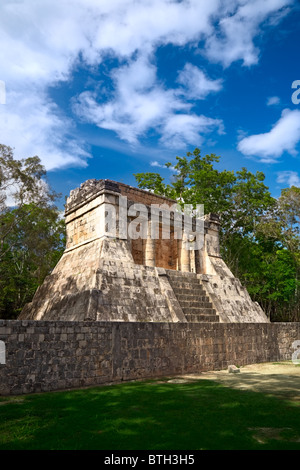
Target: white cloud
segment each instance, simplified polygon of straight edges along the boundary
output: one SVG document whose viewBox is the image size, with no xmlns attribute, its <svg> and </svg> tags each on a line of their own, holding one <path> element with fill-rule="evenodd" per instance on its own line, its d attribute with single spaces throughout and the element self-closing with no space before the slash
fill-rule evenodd
<svg viewBox="0 0 300 470">
<path fill-rule="evenodd" d="M 208 56 L 224 64 L 229 65 L 234 61 L 242 59 L 247 66 L 257 62 L 259 50 L 254 46 L 254 38 L 259 32 L 260 25 L 267 20 L 270 24 L 282 17 L 293 0 L 223 0 L 212 0 L 208 1 L 190 0 L 175 1 L 167 0 L 111 0 L 101 3 L 101 9 L 97 9 L 97 2 L 90 2 L 91 6 L 96 7 L 90 29 L 90 33 L 95 49 L 103 51 L 109 49 L 122 56 L 130 57 L 136 50 L 152 50 L 160 45 L 171 44 L 181 46 L 192 42 L 197 46 L 198 40 L 205 40 Z"/>
<path fill-rule="evenodd" d="M 181 70 L 178 76 L 178 82 L 183 85 L 184 85 L 184 89 L 179 91 L 189 99 L 204 99 L 211 93 L 220 91 L 222 88 L 222 84 L 223 80 L 219 79 L 215 80 L 209 79 L 205 73 L 197 67 L 189 63 L 187 63 L 182 71 Z"/>
<path fill-rule="evenodd" d="M 137 50 L 150 50 L 164 44 L 184 45 L 190 42 L 198 41 L 201 37 L 210 33 L 212 28 L 211 23 L 211 16 L 217 12 L 220 6 L 220 0 L 211 0 L 207 2 L 201 2 L 194 0 L 177 2 L 168 0 L 126 0 L 116 3 L 112 0 L 110 11 L 101 17 L 101 26 L 96 29 L 93 40 L 95 47 L 99 50 L 111 49 L 118 55 L 129 57 Z"/>
<path fill-rule="evenodd" d="M 39 156 L 47 170 L 51 170 L 57 168 L 67 165 L 73 165 L 80 166 L 85 165 L 85 161 L 89 156 L 84 144 L 78 139 L 74 139 L 73 123 L 60 113 L 56 105 L 52 102 L 42 93 L 36 93 L 32 90 L 27 90 L 27 93 L 23 92 L 7 92 L 6 106 L 0 106 L 0 142 L 10 146 L 15 149 L 15 158 L 26 158 L 35 155 Z"/>
<path fill-rule="evenodd" d="M 272 96 L 274 97 L 269 97 L 267 100 L 267 106 L 269 106 L 278 105 L 280 102 L 280 98 L 277 96 Z"/>
<path fill-rule="evenodd" d="M 300 111 L 285 109 L 282 113 L 281 117 L 269 132 L 252 136 L 246 137 L 239 142 L 237 149 L 245 155 L 259 157 L 262 162 L 267 162 L 271 163 L 276 161 L 285 151 L 293 155 L 297 154 L 296 146 L 300 141 Z"/>
<path fill-rule="evenodd" d="M 48 170 L 68 165 L 85 166 L 86 158 L 90 156 L 84 143 L 79 140 L 76 136 L 73 122 L 68 118 L 64 114 L 49 97 L 48 88 L 69 79 L 71 75 L 72 68 L 77 59 L 79 51 L 82 47 L 87 47 L 88 43 L 82 31 L 78 26 L 80 16 L 73 10 L 71 15 L 68 1 L 62 1 L 59 6 L 47 0 L 40 2 L 28 0 L 9 0 L 0 4 L 0 42 L 2 62 L 1 77 L 6 83 L 6 104 L 0 107 L 0 142 L 13 147 L 17 158 L 24 158 L 34 155 L 38 155 Z"/>
<path fill-rule="evenodd" d="M 123 65 L 114 71 L 112 78 L 114 88 L 109 99 L 94 91 L 82 93 L 78 102 L 82 107 L 80 113 L 82 117 L 86 116 L 85 109 L 90 111 L 89 121 L 117 133 L 124 140 L 135 143 L 151 129 L 160 134 L 162 142 L 199 140 L 200 134 L 214 128 L 220 128 L 220 122 L 211 118 L 190 114 L 191 106 L 185 100 L 204 99 L 209 93 L 219 91 L 222 85 L 220 80 L 211 80 L 204 72 L 188 64 L 180 74 L 181 92 L 166 89 L 159 83 L 152 59 L 158 46 L 170 44 L 177 46 L 191 45 L 201 53 L 206 53 L 210 59 L 229 66 L 233 61 L 242 59 L 247 66 L 257 62 L 259 52 L 253 42 L 262 24 L 281 15 L 292 0 L 225 0 L 211 0 L 207 3 L 196 0 L 44 0 L 7 0 L 0 4 L 0 40 L 2 69 L 0 79 L 5 82 L 7 94 L 6 104 L 0 107 L 0 142 L 14 146 L 19 157 L 38 154 L 48 169 L 74 164 L 84 164 L 88 155 L 85 145 L 77 138 L 74 123 L 51 101 L 48 90 L 60 84 L 71 80 L 74 70 L 79 66 L 99 68 L 108 56 L 117 59 Z M 197 79 L 194 89 L 187 74 L 188 69 Z M 184 125 L 181 131 L 178 127 L 170 128 L 172 122 L 174 126 Z"/>
<path fill-rule="evenodd" d="M 82 93 L 74 103 L 74 109 L 84 120 L 96 124 L 98 127 L 115 131 L 121 139 L 125 140 L 132 144 L 136 144 L 139 138 L 145 134 L 150 128 L 158 130 L 166 118 L 175 112 L 190 109 L 190 105 L 177 98 L 173 90 L 166 90 L 156 81 L 156 69 L 143 55 L 136 60 L 124 66 L 114 70 L 112 74 L 114 89 L 113 97 L 106 102 L 102 104 L 101 99 L 96 93 L 86 92 Z"/>
<path fill-rule="evenodd" d="M 153 167 L 156 167 L 161 168 L 166 170 L 167 169 L 173 173 L 178 173 L 178 170 L 175 169 L 174 166 L 170 165 L 171 166 L 166 166 L 165 164 L 161 164 L 157 161 L 152 161 L 151 163 L 150 161 L 150 165 Z"/>
<path fill-rule="evenodd" d="M 187 143 L 193 143 L 198 146 L 201 145 L 203 140 L 202 135 L 207 133 L 216 128 L 219 134 L 223 134 L 224 132 L 223 122 L 220 120 L 207 117 L 203 115 L 199 116 L 191 114 L 174 114 L 168 118 L 163 129 L 161 141 L 167 146 L 178 148 L 184 148 Z"/>
<path fill-rule="evenodd" d="M 280 183 L 287 183 L 291 187 L 293 186 L 300 187 L 300 177 L 298 173 L 294 171 L 282 171 L 277 173 L 278 177 L 277 178 L 277 182 Z"/>
<path fill-rule="evenodd" d="M 174 146 L 182 148 L 189 144 L 202 142 L 202 135 L 216 129 L 223 131 L 223 124 L 221 120 L 189 114 L 192 105 L 181 98 L 184 93 L 182 89 L 165 89 L 156 79 L 156 67 L 150 63 L 148 58 L 141 56 L 139 58 L 124 66 L 113 71 L 112 75 L 115 91 L 114 96 L 102 105 L 97 95 L 89 92 L 82 93 L 74 104 L 74 109 L 84 120 L 94 123 L 99 127 L 115 131 L 121 139 L 127 140 L 130 144 L 137 144 L 139 138 L 146 134 L 151 128 L 161 135 L 160 141 L 167 146 Z M 211 81 L 201 75 L 207 90 L 201 92 L 208 93 L 208 88 L 218 91 L 220 84 L 219 80 Z M 182 83 L 187 85 L 186 94 L 190 94 L 190 83 L 184 78 Z M 198 70 L 193 72 L 198 74 Z M 186 68 L 183 73 L 187 72 Z"/>
<path fill-rule="evenodd" d="M 221 125 L 221 121 L 203 116 L 197 116 L 185 114 L 191 110 L 191 104 L 187 103 L 180 97 L 177 89 L 166 89 L 157 81 L 156 72 L 156 67 L 150 63 L 148 58 L 141 56 L 139 58 L 124 66 L 114 70 L 112 74 L 114 85 L 114 96 L 102 105 L 97 95 L 89 92 L 82 93 L 74 104 L 74 109 L 84 120 L 94 123 L 99 127 L 115 131 L 121 139 L 127 140 L 130 144 L 137 144 L 139 138 L 147 133 L 150 128 L 161 134 L 161 141 L 167 145 L 175 144 L 183 147 L 188 143 L 193 144 L 201 139 L 200 134 Z M 208 79 L 205 86 L 208 87 Z M 215 84 L 211 86 L 216 88 Z"/>
<path fill-rule="evenodd" d="M 158 161 L 154 161 L 150 162 L 150 165 L 154 167 L 164 168 L 164 169 L 166 168 L 165 165 L 160 164 Z"/>
<path fill-rule="evenodd" d="M 259 57 L 259 50 L 254 43 L 254 39 L 259 32 L 261 27 L 266 21 L 274 25 L 274 16 L 276 19 L 276 23 L 289 11 L 288 6 L 292 4 L 294 0 L 249 0 L 233 1 L 225 2 L 228 9 L 227 15 L 218 17 L 218 35 L 215 30 L 207 40 L 206 45 L 206 51 L 207 55 L 210 59 L 221 63 L 226 67 L 230 66 L 234 61 L 242 60 L 245 66 L 250 66 L 258 63 Z"/>
</svg>

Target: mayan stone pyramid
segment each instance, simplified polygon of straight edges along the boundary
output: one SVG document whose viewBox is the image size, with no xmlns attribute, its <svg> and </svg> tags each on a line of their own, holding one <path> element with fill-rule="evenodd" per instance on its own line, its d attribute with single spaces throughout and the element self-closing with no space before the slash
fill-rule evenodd
<svg viewBox="0 0 300 470">
<path fill-rule="evenodd" d="M 247 291 L 233 275 L 220 256 L 219 243 L 219 217 L 211 213 L 200 219 L 201 242 L 195 245 L 191 241 L 195 233 L 195 219 L 189 217 L 188 230 L 184 225 L 184 216 L 174 211 L 175 201 L 120 183 L 108 180 L 89 180 L 71 192 L 66 204 L 65 215 L 67 242 L 65 251 L 57 265 L 36 292 L 32 302 L 26 305 L 18 319 L 74 321 L 177 322 L 228 322 L 235 323 L 242 322 L 263 323 L 269 321 L 258 304 L 252 301 Z M 192 232 L 191 238 L 188 231 Z"/>
</svg>

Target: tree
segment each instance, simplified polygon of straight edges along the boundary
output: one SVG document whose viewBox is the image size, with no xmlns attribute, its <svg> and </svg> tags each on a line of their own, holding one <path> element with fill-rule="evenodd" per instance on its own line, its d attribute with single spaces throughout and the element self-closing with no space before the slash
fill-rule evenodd
<svg viewBox="0 0 300 470">
<path fill-rule="evenodd" d="M 299 251 L 300 245 L 300 188 L 293 186 L 291 188 L 287 188 L 282 190 L 278 201 L 279 215 L 279 220 L 280 220 L 284 235 L 282 240 L 288 248 L 294 251 Z"/>
<path fill-rule="evenodd" d="M 11 147 L 0 144 L 0 261 L 5 253 L 3 246 L 6 238 L 14 228 L 15 221 L 18 217 L 18 211 L 21 210 L 24 204 L 33 203 L 37 204 L 41 207 L 48 207 L 59 195 L 52 191 L 45 179 L 46 172 L 38 156 L 18 160 L 14 158 L 13 151 Z M 10 218 L 9 222 L 5 218 L 6 214 L 12 210 L 14 207 L 14 217 Z"/>
<path fill-rule="evenodd" d="M 221 171 L 214 168 L 214 163 L 219 162 L 219 157 L 213 154 L 201 157 L 200 151 L 197 147 L 193 152 L 189 152 L 183 157 L 176 157 L 177 162 L 173 168 L 170 162 L 165 164 L 166 167 L 174 169 L 173 182 L 170 184 L 163 183 L 164 179 L 157 173 L 140 173 L 134 175 L 140 188 L 150 190 L 155 193 L 170 197 L 180 202 L 187 204 L 205 204 L 205 211 L 222 213 L 228 209 L 228 203 L 229 199 L 235 179 L 234 173 L 225 170 Z"/>
<path fill-rule="evenodd" d="M 257 236 L 261 239 L 268 239 L 269 243 L 273 243 L 275 253 L 270 270 L 270 277 L 275 278 L 278 273 L 276 292 L 272 293 L 272 298 L 277 300 L 271 304 L 271 315 L 274 319 L 289 320 L 299 320 L 300 316 L 300 188 L 293 186 L 289 188 L 282 189 L 281 195 L 276 202 L 276 205 L 273 211 L 266 214 L 260 222 L 257 228 Z"/>
<path fill-rule="evenodd" d="M 55 266 L 64 249 L 65 241 L 65 230 L 64 223 L 61 219 L 61 215 L 53 201 L 59 196 L 51 190 L 45 179 L 46 173 L 38 157 L 19 160 L 15 159 L 11 148 L 0 144 L 0 284 L 0 318 L 14 318 L 18 315 L 25 304 L 31 300 L 36 289 Z"/>
</svg>

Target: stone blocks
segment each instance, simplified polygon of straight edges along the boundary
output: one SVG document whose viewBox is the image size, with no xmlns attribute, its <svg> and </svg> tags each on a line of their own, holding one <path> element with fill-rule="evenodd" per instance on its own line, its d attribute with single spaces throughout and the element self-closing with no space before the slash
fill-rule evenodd
<svg viewBox="0 0 300 470">
<path fill-rule="evenodd" d="M 248 324 L 192 323 L 98 322 L 39 321 L 0 320 L 0 339 L 6 346 L 6 364 L 0 364 L 0 394 L 4 395 L 29 393 L 74 388 L 147 378 L 200 372 L 204 371 L 226 369 L 233 364 L 243 365 L 273 361 L 290 360 L 294 351 L 293 342 L 300 339 L 300 323 Z"/>
</svg>

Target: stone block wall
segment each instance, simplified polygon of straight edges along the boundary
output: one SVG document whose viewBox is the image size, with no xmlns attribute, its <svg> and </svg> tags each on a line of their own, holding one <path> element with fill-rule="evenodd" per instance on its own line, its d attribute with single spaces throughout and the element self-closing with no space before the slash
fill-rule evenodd
<svg viewBox="0 0 300 470">
<path fill-rule="evenodd" d="M 122 196 L 126 196 L 130 200 L 147 205 L 156 204 L 165 204 L 170 206 L 170 207 L 174 205 L 175 201 L 169 198 L 151 193 L 151 192 L 127 185 L 123 183 L 118 182 L 117 184 L 120 190 Z"/>
<path fill-rule="evenodd" d="M 5 364 L 0 363 L 0 395 L 21 394 L 97 385 L 136 379 L 175 375 L 227 368 L 229 364 L 242 365 L 272 361 L 291 360 L 294 351 L 292 342 L 300 340 L 300 323 L 211 324 L 207 323 L 155 323 L 121 322 L 80 322 L 56 321 L 0 320 L 0 340 L 5 344 Z"/>
</svg>

